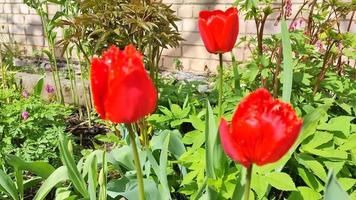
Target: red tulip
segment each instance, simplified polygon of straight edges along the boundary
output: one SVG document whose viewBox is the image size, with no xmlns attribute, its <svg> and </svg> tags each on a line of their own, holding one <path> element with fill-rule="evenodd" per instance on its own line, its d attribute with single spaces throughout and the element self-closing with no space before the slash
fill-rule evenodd
<svg viewBox="0 0 356 200">
<path fill-rule="evenodd" d="M 91 86 L 94 105 L 97 111 L 102 119 L 107 119 L 115 123 L 132 123 L 153 112 L 156 108 L 157 96 L 157 92 L 152 81 L 146 72 L 142 60 L 142 55 L 137 51 L 133 45 L 127 45 L 123 51 L 114 46 L 111 47 L 103 53 L 101 58 L 93 58 L 91 64 Z"/>
<path fill-rule="evenodd" d="M 258 89 L 250 94 L 242 100 L 234 114 L 232 120 L 231 125 L 228 125 L 226 121 L 222 118 L 219 130 L 223 148 L 227 155 L 236 161 L 248 168 L 254 163 L 260 166 L 266 164 L 275 162 L 281 158 L 287 152 L 297 139 L 302 125 L 302 120 L 298 118 L 294 110 L 290 105 L 272 97 L 266 89 Z"/>
<path fill-rule="evenodd" d="M 238 35 L 239 29 L 238 12 L 236 8 L 232 7 L 224 12 L 220 10 L 206 11 L 205 10 L 200 12 L 198 21 L 199 31 L 206 48 L 210 53 L 223 53 L 231 51 L 235 44 Z"/>
</svg>

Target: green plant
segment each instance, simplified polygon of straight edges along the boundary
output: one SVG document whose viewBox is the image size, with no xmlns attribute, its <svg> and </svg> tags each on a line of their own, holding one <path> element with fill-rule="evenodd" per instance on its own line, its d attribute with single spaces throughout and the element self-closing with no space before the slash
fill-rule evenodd
<svg viewBox="0 0 356 200">
<path fill-rule="evenodd" d="M 60 103 L 64 104 L 64 99 L 62 86 L 61 82 L 61 78 L 58 70 L 57 59 L 55 51 L 56 45 L 55 47 L 55 42 L 57 37 L 56 26 L 60 18 L 65 13 L 58 11 L 52 18 L 48 13 L 48 5 L 51 1 L 41 0 L 24 0 L 24 3 L 30 7 L 36 10 L 37 15 L 39 15 L 41 19 L 45 36 L 48 42 L 48 46 L 49 50 L 42 50 L 46 54 L 50 61 L 53 81 L 54 81 L 56 90 L 56 97 Z M 65 2 L 63 1 L 54 1 L 55 3 L 62 4 Z"/>
<path fill-rule="evenodd" d="M 173 10 L 168 6 L 160 2 L 151 2 L 143 4 L 133 4 L 129 1 L 125 0 L 116 1 L 110 0 L 101 1 L 100 5 L 94 0 L 86 0 L 79 3 L 78 7 L 80 15 L 62 21 L 62 25 L 68 29 L 68 33 L 60 43 L 65 46 L 71 43 L 75 44 L 89 63 L 89 58 L 96 54 L 100 54 L 102 50 L 113 44 L 121 48 L 129 44 L 134 44 L 145 56 L 145 65 L 150 71 L 151 76 L 155 81 L 158 77 L 158 65 L 161 55 L 163 49 L 170 47 L 176 47 L 182 39 L 179 34 L 175 23 L 179 20 L 175 15 Z"/>
<path fill-rule="evenodd" d="M 1 155 L 2 160 L 4 155 L 9 154 L 15 154 L 27 161 L 34 160 L 58 161 L 57 149 L 58 145 L 58 134 L 64 132 L 65 128 L 65 119 L 71 112 L 70 108 L 54 103 L 47 103 L 35 94 L 25 97 L 21 96 L 20 91 L 12 90 L 0 90 L 0 106 L 1 110 L 0 117 L 0 146 L 2 154 Z M 43 84 L 34 90 L 39 92 L 37 94 L 42 91 Z"/>
</svg>

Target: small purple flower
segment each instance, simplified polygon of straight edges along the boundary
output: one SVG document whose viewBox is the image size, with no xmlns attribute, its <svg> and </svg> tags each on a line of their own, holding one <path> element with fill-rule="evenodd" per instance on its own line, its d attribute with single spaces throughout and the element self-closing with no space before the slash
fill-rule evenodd
<svg viewBox="0 0 356 200">
<path fill-rule="evenodd" d="M 23 90 L 21 94 L 22 94 L 23 97 L 27 99 L 29 96 L 29 92 L 27 90 Z"/>
<path fill-rule="evenodd" d="M 50 94 L 54 93 L 55 90 L 54 87 L 48 84 L 46 84 L 45 87 L 46 92 Z"/>
<path fill-rule="evenodd" d="M 29 117 L 29 112 L 25 111 L 23 111 L 21 115 L 23 120 L 27 120 Z"/>
</svg>

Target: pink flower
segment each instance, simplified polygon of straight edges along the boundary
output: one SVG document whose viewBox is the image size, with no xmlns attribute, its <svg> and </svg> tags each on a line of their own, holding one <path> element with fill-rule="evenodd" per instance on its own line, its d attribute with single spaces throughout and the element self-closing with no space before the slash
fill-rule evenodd
<svg viewBox="0 0 356 200">
<path fill-rule="evenodd" d="M 29 96 L 29 94 L 27 90 L 23 90 L 21 94 L 23 97 L 27 99 Z"/>
<path fill-rule="evenodd" d="M 23 120 L 27 120 L 29 117 L 29 112 L 25 111 L 24 110 L 21 114 Z"/>
<path fill-rule="evenodd" d="M 46 92 L 50 94 L 54 93 L 55 90 L 54 87 L 48 84 L 46 84 L 45 87 Z"/>
<path fill-rule="evenodd" d="M 298 18 L 291 23 L 289 27 L 289 30 L 292 31 L 296 30 L 302 27 L 305 21 L 306 20 L 302 17 L 300 17 Z"/>
<path fill-rule="evenodd" d="M 292 4 L 291 0 L 287 0 L 285 4 L 285 15 L 286 17 L 290 17 L 292 14 Z"/>
</svg>

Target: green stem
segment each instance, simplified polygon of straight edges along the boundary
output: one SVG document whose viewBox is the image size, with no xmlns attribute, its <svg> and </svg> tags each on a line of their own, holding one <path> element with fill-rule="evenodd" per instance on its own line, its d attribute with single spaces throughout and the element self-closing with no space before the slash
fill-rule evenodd
<svg viewBox="0 0 356 200">
<path fill-rule="evenodd" d="M 251 183 L 252 171 L 253 165 L 251 165 L 250 168 L 247 169 L 246 179 L 245 184 L 244 196 L 244 200 L 249 200 L 249 198 Z"/>
<path fill-rule="evenodd" d="M 223 89 L 223 57 L 222 53 L 219 53 L 219 63 L 220 61 L 219 69 L 218 74 L 219 72 L 219 91 L 218 108 L 218 119 L 219 121 L 223 113 L 222 108 Z"/>
<path fill-rule="evenodd" d="M 127 124 L 126 126 L 129 132 L 130 142 L 130 146 L 131 144 L 133 154 L 136 171 L 137 179 L 138 183 L 139 199 L 139 200 L 143 200 L 145 199 L 144 195 L 144 191 L 143 176 L 142 174 L 140 161 L 137 146 L 135 140 L 135 134 L 132 128 L 131 124 Z"/>
</svg>

